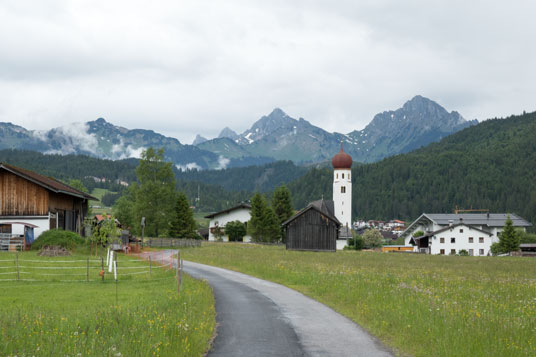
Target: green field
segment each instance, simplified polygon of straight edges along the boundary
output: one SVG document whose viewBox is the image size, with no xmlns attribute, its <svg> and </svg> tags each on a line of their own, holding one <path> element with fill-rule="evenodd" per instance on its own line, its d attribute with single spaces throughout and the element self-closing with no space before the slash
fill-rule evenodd
<svg viewBox="0 0 536 357">
<path fill-rule="evenodd" d="M 113 279 L 113 275 L 106 273 L 104 283 L 99 275 L 101 268 L 100 258 L 90 257 L 89 283 L 87 281 L 87 255 L 79 254 L 67 257 L 46 258 L 37 256 L 35 252 L 19 253 L 19 278 L 25 281 L 11 281 L 7 279 L 16 279 L 16 268 L 15 253 L 0 253 L 0 273 L 5 273 L 0 276 L 0 356 L 166 356 L 200 356 L 206 351 L 213 333 L 215 322 L 214 302 L 211 288 L 207 284 L 184 275 L 181 295 L 177 295 L 174 271 L 163 268 L 153 262 L 150 275 L 148 264 L 130 256 L 119 255 L 118 260 L 119 279 L 117 285 Z"/>
<path fill-rule="evenodd" d="M 181 250 L 181 257 L 188 260 L 228 268 L 289 286 L 328 305 L 363 326 L 385 343 L 403 355 L 432 356 L 519 356 L 536 355 L 536 258 L 435 256 L 398 253 L 382 253 L 347 251 L 328 253 L 286 251 L 283 247 L 263 246 L 248 244 L 204 244 L 202 248 Z"/>
</svg>

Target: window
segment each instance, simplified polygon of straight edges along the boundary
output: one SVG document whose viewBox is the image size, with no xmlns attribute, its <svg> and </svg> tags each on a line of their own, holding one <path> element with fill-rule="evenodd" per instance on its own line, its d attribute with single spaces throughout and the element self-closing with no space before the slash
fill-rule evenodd
<svg viewBox="0 0 536 357">
<path fill-rule="evenodd" d="M 453 237 L 451 237 L 451 243 L 455 243 L 456 241 L 457 240 Z"/>
<path fill-rule="evenodd" d="M 484 237 L 479 237 L 479 243 L 484 243 Z"/>
<path fill-rule="evenodd" d="M 344 205 L 344 201 L 342 201 L 342 207 Z"/>
<path fill-rule="evenodd" d="M 451 253 L 451 255 L 455 255 L 456 254 L 456 250 L 455 249 L 451 249 L 450 255 Z"/>
<path fill-rule="evenodd" d="M 469 249 L 469 255 L 472 256 L 474 255 L 474 253 L 473 249 Z"/>
<path fill-rule="evenodd" d="M 341 193 L 346 193 L 346 189 L 345 186 L 341 186 Z"/>
<path fill-rule="evenodd" d="M 350 180 L 350 174 L 348 174 L 348 180 Z"/>
<path fill-rule="evenodd" d="M 441 238 L 440 239 L 440 243 L 445 243 L 445 238 L 443 237 Z"/>
<path fill-rule="evenodd" d="M 445 249 L 440 249 L 440 253 L 441 255 L 445 255 Z"/>
<path fill-rule="evenodd" d="M 344 173 L 342 173 L 342 179 L 344 179 Z"/>
<path fill-rule="evenodd" d="M 463 233 L 463 229 L 460 229 L 459 232 L 462 233 Z"/>
<path fill-rule="evenodd" d="M 338 179 L 338 172 L 336 175 L 336 179 Z"/>
<path fill-rule="evenodd" d="M 484 255 L 484 249 L 479 249 L 479 255 L 482 255 L 480 256 Z"/>
<path fill-rule="evenodd" d="M 469 237 L 469 243 L 473 243 L 474 242 L 474 238 L 473 237 Z"/>
</svg>

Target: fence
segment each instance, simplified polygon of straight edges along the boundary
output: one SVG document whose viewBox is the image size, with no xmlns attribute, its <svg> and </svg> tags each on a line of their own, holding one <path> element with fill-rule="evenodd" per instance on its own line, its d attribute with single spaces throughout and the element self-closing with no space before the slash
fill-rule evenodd
<svg viewBox="0 0 536 357">
<path fill-rule="evenodd" d="M 176 268 L 177 264 L 171 260 L 159 260 L 155 261 L 151 259 L 147 261 L 138 259 L 132 259 L 126 255 L 121 259 L 115 259 L 116 267 L 116 277 L 113 271 L 103 258 L 71 259 L 68 257 L 60 257 L 59 260 L 51 258 L 43 259 L 28 259 L 27 255 L 21 258 L 17 252 L 11 259 L 5 259 L 7 255 L 2 255 L 0 261 L 0 282 L 15 281 L 29 281 L 34 282 L 38 281 L 47 282 L 91 282 L 98 281 L 131 279 L 135 276 L 147 279 L 162 278 L 164 274 L 159 273 L 166 268 Z M 170 274 L 166 274 L 168 278 Z"/>
<path fill-rule="evenodd" d="M 160 247 L 158 248 L 167 247 L 177 248 L 196 247 L 200 247 L 202 241 L 193 239 L 184 239 L 162 238 L 146 238 L 144 241 L 144 245 L 150 247 Z"/>
</svg>

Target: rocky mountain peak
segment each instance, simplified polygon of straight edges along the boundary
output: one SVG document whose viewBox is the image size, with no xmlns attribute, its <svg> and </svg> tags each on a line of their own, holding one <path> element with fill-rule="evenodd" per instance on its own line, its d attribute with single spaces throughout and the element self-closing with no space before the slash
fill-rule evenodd
<svg viewBox="0 0 536 357">
<path fill-rule="evenodd" d="M 238 136 L 238 134 L 234 131 L 228 127 L 225 127 L 220 133 L 218 136 L 218 138 L 229 138 L 233 140 L 237 138 Z"/>
<path fill-rule="evenodd" d="M 198 134 L 197 134 L 192 144 L 193 145 L 198 145 L 204 142 L 208 141 L 209 140 L 204 137 Z"/>
</svg>

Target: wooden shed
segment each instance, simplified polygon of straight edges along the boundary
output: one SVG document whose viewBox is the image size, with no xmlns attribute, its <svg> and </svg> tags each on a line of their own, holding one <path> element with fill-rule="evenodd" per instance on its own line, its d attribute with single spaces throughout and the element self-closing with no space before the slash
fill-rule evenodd
<svg viewBox="0 0 536 357">
<path fill-rule="evenodd" d="M 36 238 L 44 231 L 54 228 L 61 228 L 82 234 L 82 223 L 88 212 L 88 200 L 95 198 L 87 194 L 54 179 L 31 171 L 0 162 L 0 230 L 7 235 L 27 235 L 29 226 L 32 230 L 31 235 Z M 12 224 L 13 220 L 22 223 L 18 226 L 24 227 L 25 231 Z"/>
<path fill-rule="evenodd" d="M 286 248 L 292 250 L 330 251 L 336 252 L 336 244 L 341 224 L 334 215 L 334 201 L 319 200 L 311 203 L 295 215 L 285 222 L 283 224 L 286 236 Z"/>
</svg>

